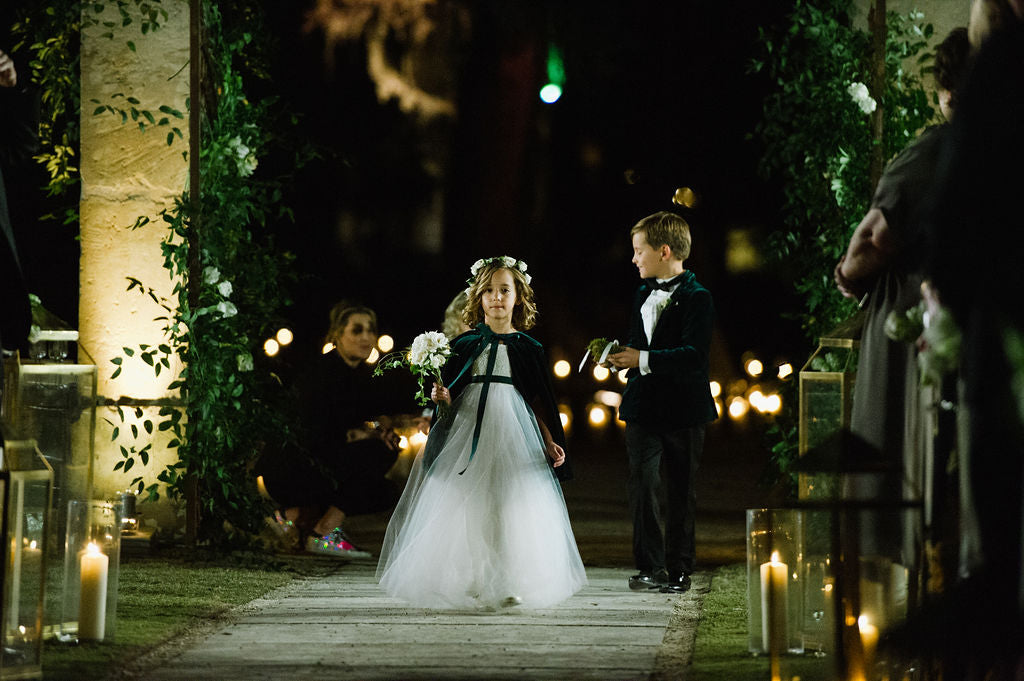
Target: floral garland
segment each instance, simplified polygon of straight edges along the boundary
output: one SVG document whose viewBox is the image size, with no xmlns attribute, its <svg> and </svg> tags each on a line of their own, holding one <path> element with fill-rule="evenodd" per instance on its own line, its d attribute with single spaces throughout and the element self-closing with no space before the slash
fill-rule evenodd
<svg viewBox="0 0 1024 681">
<path fill-rule="evenodd" d="M 530 284 L 532 280 L 531 275 L 527 274 L 528 265 L 525 262 L 506 255 L 484 259 L 478 259 L 470 268 L 471 277 L 466 281 L 467 287 L 471 287 L 475 281 L 480 270 L 486 266 L 499 261 L 503 267 L 510 269 L 516 269 L 524 275 L 526 283 Z"/>
</svg>

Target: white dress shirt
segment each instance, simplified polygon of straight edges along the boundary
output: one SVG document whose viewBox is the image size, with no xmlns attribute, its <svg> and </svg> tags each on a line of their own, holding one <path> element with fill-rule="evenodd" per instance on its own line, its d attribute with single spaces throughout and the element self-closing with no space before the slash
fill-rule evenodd
<svg viewBox="0 0 1024 681">
<path fill-rule="evenodd" d="M 652 290 L 648 297 L 642 305 L 640 310 L 645 334 L 650 344 L 656 326 L 661 314 L 671 301 L 671 297 L 679 283 L 667 290 L 657 289 Z M 642 349 L 639 353 L 639 368 L 642 376 L 651 373 L 649 362 L 649 351 Z M 657 279 L 660 284 L 669 279 Z"/>
</svg>

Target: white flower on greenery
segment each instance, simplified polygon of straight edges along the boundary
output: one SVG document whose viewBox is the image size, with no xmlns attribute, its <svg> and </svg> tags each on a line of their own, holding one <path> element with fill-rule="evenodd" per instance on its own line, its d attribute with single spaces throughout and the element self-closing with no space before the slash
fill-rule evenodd
<svg viewBox="0 0 1024 681">
<path fill-rule="evenodd" d="M 517 266 L 517 260 L 509 256 L 502 256 L 501 260 L 505 267 L 509 268 L 513 268 Z"/>
<path fill-rule="evenodd" d="M 475 277 L 479 271 L 484 265 L 485 263 L 483 259 L 479 259 L 470 267 L 471 275 Z"/>
<path fill-rule="evenodd" d="M 221 314 L 222 318 L 227 318 L 235 316 L 238 312 L 237 308 L 232 302 L 223 301 L 216 304 L 216 310 Z"/>
<path fill-rule="evenodd" d="M 959 363 L 962 335 L 951 314 L 946 308 L 940 307 L 936 313 L 928 315 L 924 321 L 924 327 L 919 343 L 918 364 L 921 375 L 921 381 L 923 385 L 939 384 L 943 376 L 955 370 Z"/>
<path fill-rule="evenodd" d="M 528 268 L 527 264 L 524 261 L 521 260 L 517 261 L 515 266 L 520 271 L 525 274 Z"/>
<path fill-rule="evenodd" d="M 237 366 L 239 372 L 245 372 L 252 371 L 254 367 L 254 363 L 252 355 L 249 353 L 242 353 L 237 355 Z"/>
<path fill-rule="evenodd" d="M 211 266 L 207 266 L 204 270 L 203 277 L 204 281 L 209 284 L 213 284 L 217 283 L 220 279 L 220 273 L 218 268 Z"/>
<path fill-rule="evenodd" d="M 218 284 L 218 290 L 221 295 L 226 298 L 232 294 L 233 288 L 231 282 L 227 281 L 223 281 Z"/>
<path fill-rule="evenodd" d="M 251 151 L 249 147 L 242 142 L 241 138 L 236 136 L 229 141 L 228 146 L 231 151 L 236 155 L 239 174 L 243 177 L 251 175 L 255 170 L 258 164 L 255 154 Z"/>
<path fill-rule="evenodd" d="M 872 113 L 877 107 L 877 103 L 870 95 L 866 85 L 859 82 L 854 82 L 847 88 L 847 92 L 863 113 L 868 114 Z"/>
</svg>

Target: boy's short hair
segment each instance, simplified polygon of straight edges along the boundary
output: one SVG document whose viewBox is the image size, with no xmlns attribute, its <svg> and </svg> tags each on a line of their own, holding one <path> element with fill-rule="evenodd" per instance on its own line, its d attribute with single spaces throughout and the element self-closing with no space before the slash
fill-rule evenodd
<svg viewBox="0 0 1024 681">
<path fill-rule="evenodd" d="M 673 212 L 662 211 L 644 218 L 634 225 L 630 233 L 631 237 L 638 233 L 643 232 L 648 243 L 656 249 L 663 245 L 667 245 L 677 259 L 684 261 L 689 257 L 691 249 L 691 238 L 689 225 L 683 218 Z"/>
</svg>

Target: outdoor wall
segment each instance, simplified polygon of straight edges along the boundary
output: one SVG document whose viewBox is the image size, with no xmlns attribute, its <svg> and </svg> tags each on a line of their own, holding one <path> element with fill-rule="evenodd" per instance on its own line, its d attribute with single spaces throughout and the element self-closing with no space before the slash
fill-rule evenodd
<svg viewBox="0 0 1024 681">
<path fill-rule="evenodd" d="M 137 348 L 143 343 L 156 346 L 163 342 L 162 322 L 153 320 L 165 311 L 137 290 L 126 291 L 129 276 L 156 290 L 156 296 L 170 298 L 173 284 L 163 265 L 160 242 L 166 231 L 159 215 L 186 187 L 188 165 L 183 155 L 188 143 L 186 99 L 188 95 L 189 25 L 188 4 L 182 0 L 165 0 L 161 5 L 170 15 L 157 30 L 142 34 L 138 17 L 127 27 L 108 28 L 102 24 L 83 30 L 81 49 L 81 245 L 79 318 L 80 346 L 99 367 L 98 393 L 103 397 L 148 400 L 170 397 L 167 386 L 182 369 L 174 364 L 155 379 L 153 368 L 136 359 L 125 359 L 121 375 L 111 379 L 116 367 L 110 360 L 123 355 L 123 347 Z M 116 462 L 122 460 L 119 446 L 140 448 L 148 442 L 139 423 L 144 439 L 132 440 L 129 424 L 121 424 L 115 408 L 98 408 L 93 498 L 110 499 L 141 474 L 149 485 L 166 463 L 176 460 L 175 451 L 167 449 L 168 432 L 158 433 L 148 467 L 135 467 L 126 474 L 112 470 Z M 143 133 L 131 118 L 123 125 L 120 115 L 93 113 L 101 103 L 129 110 L 128 96 L 139 99 L 137 108 L 150 110 L 160 120 L 159 107 L 164 104 L 182 112 L 186 119 L 172 119 L 186 137 L 167 145 L 168 126 L 151 127 Z M 139 506 L 145 522 L 166 526 L 176 523 L 174 509 L 166 503 Z M 100 17 L 109 20 L 119 19 L 113 2 Z M 159 420 L 156 407 L 146 407 L 143 419 Z M 133 231 L 138 216 L 146 216 L 153 222 Z M 112 425 L 121 425 L 118 442 L 111 442 Z M 101 34 L 113 30 L 113 39 Z"/>
<path fill-rule="evenodd" d="M 945 38 L 951 30 L 959 26 L 966 27 L 968 22 L 971 0 L 887 0 L 886 5 L 887 11 L 894 12 L 904 15 L 916 10 L 924 14 L 926 22 L 932 24 L 934 28 L 934 35 L 931 42 L 933 46 Z M 862 28 L 867 29 L 867 15 L 873 0 L 855 0 L 855 5 L 858 9 L 857 20 Z"/>
</svg>

